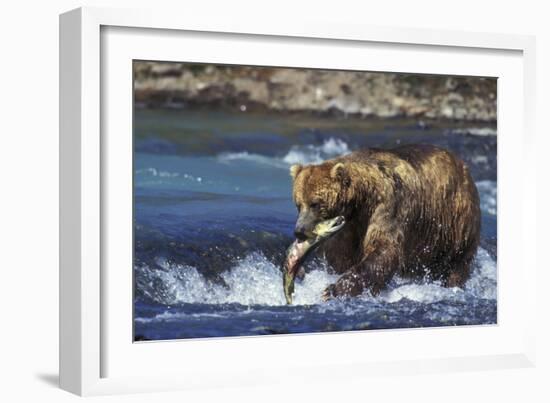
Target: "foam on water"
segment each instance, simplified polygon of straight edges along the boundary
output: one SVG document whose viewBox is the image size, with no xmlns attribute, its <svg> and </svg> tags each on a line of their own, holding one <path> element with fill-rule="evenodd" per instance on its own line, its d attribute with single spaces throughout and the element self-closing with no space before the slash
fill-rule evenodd
<svg viewBox="0 0 550 403">
<path fill-rule="evenodd" d="M 294 164 L 317 164 L 334 157 L 348 154 L 352 151 L 349 148 L 347 143 L 340 139 L 331 137 L 323 142 L 323 144 L 319 146 L 313 145 L 297 146 L 293 146 L 287 154 L 281 159 L 289 165 Z"/>
<path fill-rule="evenodd" d="M 218 156 L 218 161 L 224 163 L 228 163 L 232 161 L 249 161 L 261 164 L 272 166 L 278 168 L 286 168 L 289 166 L 285 162 L 279 159 L 266 156 L 259 154 L 251 153 L 244 151 L 242 152 L 237 152 L 223 153 Z"/>
<path fill-rule="evenodd" d="M 490 127 L 472 127 L 474 128 L 469 128 L 455 129 L 451 130 L 451 133 L 456 134 L 468 134 L 476 136 L 496 136 L 498 131 L 494 128 Z"/>
<path fill-rule="evenodd" d="M 141 186 L 166 184 L 171 183 L 179 183 L 183 182 L 201 184 L 203 181 L 202 177 L 193 175 L 183 172 L 172 172 L 152 167 L 146 167 L 148 168 L 136 169 L 135 174 L 137 183 Z"/>
<path fill-rule="evenodd" d="M 144 323 L 148 323 L 158 321 L 179 321 L 182 319 L 191 317 L 194 318 L 224 318 L 225 316 L 219 313 L 195 313 L 173 312 L 166 311 L 151 318 L 145 318 L 139 317 L 135 318 L 136 322 Z"/>
<path fill-rule="evenodd" d="M 174 177 L 178 177 L 180 174 L 177 172 L 170 172 L 159 170 L 153 167 L 147 167 L 149 168 L 135 170 L 136 175 L 143 175 L 155 177 L 167 178 Z"/>
<path fill-rule="evenodd" d="M 269 157 L 264 155 L 246 152 L 246 151 L 241 152 L 223 153 L 218 156 L 219 161 L 225 163 L 233 161 L 251 161 L 256 163 L 263 164 L 279 168 L 287 169 L 291 164 L 318 164 L 328 159 L 347 154 L 351 152 L 350 148 L 346 142 L 338 138 L 331 137 L 323 142 L 321 145 L 314 145 L 310 144 L 304 145 L 295 145 L 282 157 Z"/>
<path fill-rule="evenodd" d="M 145 295 L 160 304 L 171 305 L 186 303 L 215 304 L 238 304 L 246 306 L 258 305 L 265 306 L 282 306 L 286 304 L 283 292 L 281 271 L 278 266 L 269 261 L 264 255 L 258 252 L 254 252 L 242 259 L 235 261 L 231 268 L 220 275 L 226 285 L 219 284 L 206 280 L 194 267 L 169 263 L 165 261 L 158 262 L 158 269 L 145 266 L 136 267 L 138 287 Z M 472 275 L 463 289 L 459 288 L 446 288 L 436 283 L 406 281 L 402 279 L 395 279 L 389 288 L 375 298 L 366 293 L 359 298 L 365 301 L 393 304 L 404 299 L 420 303 L 432 303 L 442 301 L 452 301 L 459 302 L 474 298 L 497 300 L 496 263 L 485 249 L 480 248 L 477 253 Z M 322 303 L 321 294 L 326 287 L 338 279 L 337 275 L 329 274 L 325 265 L 321 263 L 306 275 L 303 281 L 296 281 L 294 305 L 313 305 Z"/>
</svg>

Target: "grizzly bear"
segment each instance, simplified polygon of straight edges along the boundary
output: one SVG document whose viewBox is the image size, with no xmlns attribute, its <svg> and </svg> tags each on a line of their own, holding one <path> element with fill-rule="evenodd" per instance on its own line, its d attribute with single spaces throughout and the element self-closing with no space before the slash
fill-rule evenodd
<svg viewBox="0 0 550 403">
<path fill-rule="evenodd" d="M 465 163 L 444 149 L 428 145 L 408 145 L 388 150 L 376 149 L 365 149 L 315 165 L 293 165 L 290 170 L 293 181 L 293 198 L 299 213 L 294 233 L 298 240 L 310 239 L 316 223 L 341 215 L 345 217 L 346 223 L 342 229 L 322 245 L 319 250 L 326 258 L 329 264 L 341 277 L 322 294 L 324 299 L 346 296 L 357 296 L 367 289 L 375 296 L 385 288 L 395 274 L 408 278 L 426 278 L 440 281 L 446 287 L 463 286 L 470 274 L 470 268 L 478 246 L 480 235 L 480 209 L 477 189 Z"/>
</svg>

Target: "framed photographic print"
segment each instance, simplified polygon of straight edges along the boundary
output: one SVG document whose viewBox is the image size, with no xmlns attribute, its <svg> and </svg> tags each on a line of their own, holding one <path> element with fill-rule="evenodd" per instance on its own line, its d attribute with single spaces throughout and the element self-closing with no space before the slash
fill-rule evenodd
<svg viewBox="0 0 550 403">
<path fill-rule="evenodd" d="M 101 394 L 286 381 L 295 370 L 310 380 L 371 374 L 528 366 L 533 362 L 532 306 L 534 262 L 533 178 L 517 160 L 528 160 L 532 152 L 533 38 L 521 36 L 377 28 L 310 22 L 287 27 L 249 21 L 219 21 L 132 10 L 80 9 L 61 15 L 61 153 L 60 380 L 63 388 L 79 394 Z"/>
<path fill-rule="evenodd" d="M 497 78 L 187 63 L 134 60 L 133 65 L 134 84 L 133 167 L 134 244 L 134 341 L 421 327 L 497 324 L 497 132 L 496 128 Z"/>
</svg>

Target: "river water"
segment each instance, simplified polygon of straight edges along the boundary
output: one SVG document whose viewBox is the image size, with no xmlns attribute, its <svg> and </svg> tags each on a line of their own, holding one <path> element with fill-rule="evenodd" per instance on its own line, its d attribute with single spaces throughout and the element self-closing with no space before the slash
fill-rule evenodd
<svg viewBox="0 0 550 403">
<path fill-rule="evenodd" d="M 134 335 L 136 340 L 152 340 L 395 328 L 495 324 L 497 319 L 496 206 L 496 129 L 490 125 L 312 116 L 299 115 L 234 113 L 219 111 L 156 110 L 136 109 L 134 126 Z M 294 163 L 314 163 L 367 146 L 390 147 L 409 143 L 428 143 L 448 148 L 468 163 L 480 194 L 482 213 L 482 241 L 478 250 L 471 278 L 463 289 L 442 287 L 438 284 L 394 278 L 387 290 L 375 298 L 366 293 L 358 298 L 321 302 L 321 292 L 338 278 L 318 256 L 306 263 L 307 274 L 302 282 L 297 280 L 293 306 L 285 305 L 280 267 L 287 246 L 292 242 L 296 211 L 291 199 L 291 181 L 287 168 Z"/>
</svg>

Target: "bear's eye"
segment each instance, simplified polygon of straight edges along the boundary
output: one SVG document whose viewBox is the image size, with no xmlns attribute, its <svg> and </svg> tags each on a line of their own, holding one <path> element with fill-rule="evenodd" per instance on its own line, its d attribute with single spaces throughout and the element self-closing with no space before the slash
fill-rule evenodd
<svg viewBox="0 0 550 403">
<path fill-rule="evenodd" d="M 309 207 L 311 208 L 309 209 L 318 209 L 320 207 L 320 203 L 318 202 L 312 202 Z"/>
</svg>

